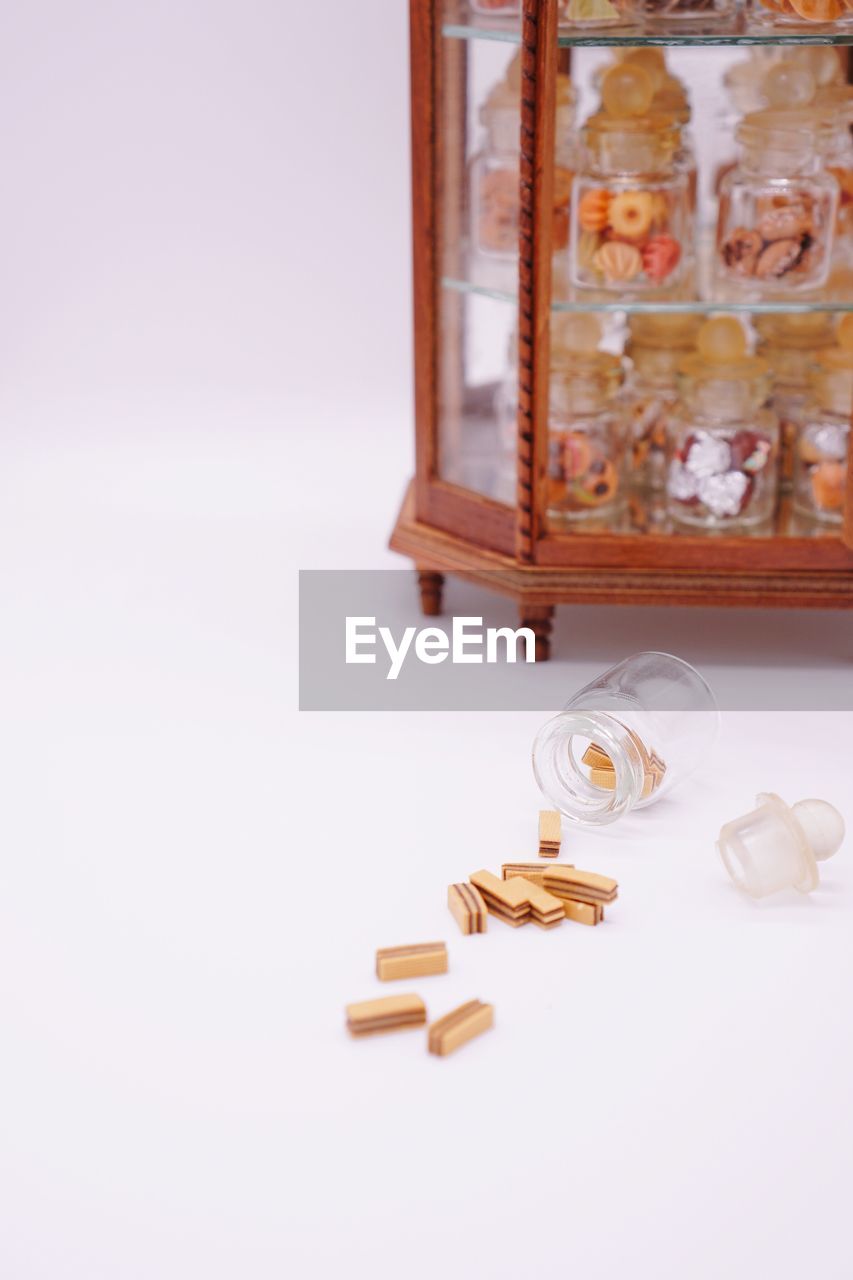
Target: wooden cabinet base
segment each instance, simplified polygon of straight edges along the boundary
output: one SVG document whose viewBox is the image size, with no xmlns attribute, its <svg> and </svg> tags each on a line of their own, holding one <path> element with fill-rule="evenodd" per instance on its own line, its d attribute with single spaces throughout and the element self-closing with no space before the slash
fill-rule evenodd
<svg viewBox="0 0 853 1280">
<path fill-rule="evenodd" d="M 440 612 L 444 576 L 449 573 L 492 590 L 517 602 L 521 621 L 537 634 L 537 660 L 548 659 L 554 607 L 560 604 L 602 604 L 689 605 L 712 607 L 853 608 L 853 570 L 832 570 L 822 567 L 774 568 L 770 565 L 715 568 L 712 545 L 708 547 L 705 567 L 632 566 L 624 561 L 616 565 L 584 564 L 585 546 L 579 540 L 577 564 L 561 567 L 522 564 L 509 555 L 480 546 L 456 534 L 429 526 L 415 518 L 414 491 L 410 486 L 389 542 L 392 549 L 411 559 L 418 568 L 422 606 L 428 617 Z M 597 539 L 582 540 L 593 551 Z"/>
</svg>

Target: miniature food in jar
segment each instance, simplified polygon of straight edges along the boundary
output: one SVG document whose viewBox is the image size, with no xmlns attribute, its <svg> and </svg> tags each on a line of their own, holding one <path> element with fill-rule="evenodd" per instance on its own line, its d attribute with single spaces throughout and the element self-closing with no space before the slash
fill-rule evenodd
<svg viewBox="0 0 853 1280">
<path fill-rule="evenodd" d="M 806 411 L 798 434 L 794 462 L 794 503 L 796 511 L 822 521 L 839 524 L 843 518 L 847 488 L 850 423 L 853 406 L 853 316 L 845 315 L 839 323 L 836 346 L 826 348 L 817 354 L 811 375 L 813 401 Z"/>
<path fill-rule="evenodd" d="M 471 162 L 471 243 L 477 252 L 489 258 L 514 259 L 518 250 L 520 206 L 520 178 L 521 80 L 520 59 L 517 55 L 509 65 L 505 77 L 494 86 L 480 109 L 480 121 L 484 130 L 484 143 Z M 576 165 L 575 94 L 568 76 L 557 74 L 557 120 L 558 138 L 555 157 L 553 201 L 553 246 L 555 250 L 565 249 L 568 243 L 570 201 L 574 169 Z"/>
<path fill-rule="evenodd" d="M 814 108 L 799 108 L 788 111 L 769 108 L 746 116 L 736 131 L 742 154 L 737 165 L 724 176 L 720 184 L 715 268 L 719 279 L 752 291 L 757 297 L 819 287 L 827 281 L 832 254 L 839 186 L 833 177 L 823 170 L 815 141 L 820 117 Z"/>
<path fill-rule="evenodd" d="M 584 129 L 582 167 L 574 183 L 572 219 L 571 272 L 575 284 L 617 293 L 658 290 L 676 285 L 683 276 L 690 222 L 688 176 L 678 158 L 682 141 L 680 128 L 671 115 L 650 112 L 655 83 L 642 66 L 622 61 L 609 69 L 602 82 L 603 109 L 589 119 Z"/>
<path fill-rule="evenodd" d="M 550 399 L 547 483 L 549 523 L 558 525 L 591 517 L 610 517 L 624 501 L 625 421 L 619 391 L 624 377 L 620 358 L 597 350 L 600 329 L 595 318 L 584 314 L 564 317 L 561 346 L 552 359 Z"/>
<path fill-rule="evenodd" d="M 811 371 L 817 352 L 834 342 L 834 330 L 831 315 L 825 312 L 775 313 L 755 316 L 753 322 L 758 334 L 757 354 L 767 361 L 772 375 L 772 392 L 769 403 L 779 421 L 780 437 L 780 489 L 784 494 L 792 489 L 797 442 L 807 408 L 812 400 Z"/>
<path fill-rule="evenodd" d="M 704 323 L 697 338 L 697 354 L 684 358 L 679 367 L 680 403 L 671 420 L 669 469 L 667 475 L 668 514 L 677 522 L 707 529 L 725 529 L 762 523 L 774 514 L 778 492 L 778 422 L 766 404 L 771 385 L 767 362 L 747 354 L 746 336 L 740 323 L 732 317 L 717 317 Z"/>
<path fill-rule="evenodd" d="M 668 421 L 677 401 L 677 376 L 679 362 L 693 349 L 701 321 L 696 316 L 662 313 L 632 315 L 628 321 L 629 335 L 625 350 L 631 364 L 631 372 L 624 396 L 629 442 L 629 468 L 631 481 L 655 492 L 664 488 L 666 478 Z"/>
</svg>

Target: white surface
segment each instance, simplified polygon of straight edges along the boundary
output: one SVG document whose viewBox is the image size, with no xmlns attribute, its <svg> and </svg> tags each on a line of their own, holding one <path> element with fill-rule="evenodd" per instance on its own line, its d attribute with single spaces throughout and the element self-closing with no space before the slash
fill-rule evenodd
<svg viewBox="0 0 853 1280">
<path fill-rule="evenodd" d="M 448 881 L 533 850 L 537 804 L 527 753 L 538 715 L 299 715 L 295 709 L 295 569 L 396 564 L 382 548 L 410 461 L 405 200 L 404 5 L 338 6 L 329 45 L 297 50 L 293 31 L 313 23 L 312 5 L 212 3 L 6 6 L 2 20 L 7 185 L 0 427 L 0 586 L 3 592 L 0 853 L 0 1274 L 12 1280 L 156 1280 L 546 1275 L 691 1279 L 850 1275 L 851 1080 L 849 843 L 826 866 L 819 894 L 755 906 L 730 887 L 712 849 L 719 826 L 765 789 L 849 805 L 851 716 L 728 716 L 716 766 L 636 827 L 572 840 L 577 862 L 618 876 L 622 894 L 604 928 L 512 931 L 494 922 L 486 938 L 460 939 L 443 903 Z M 724 662 L 759 668 L 768 656 L 797 683 L 813 679 L 810 660 L 840 663 L 851 651 L 844 619 L 564 610 L 558 636 L 569 692 L 601 647 L 642 648 L 663 624 L 677 649 L 707 645 L 714 626 Z M 443 936 L 450 942 L 451 974 L 417 984 L 436 1014 L 473 995 L 495 1001 L 497 1029 L 446 1062 L 427 1058 L 420 1032 L 351 1044 L 343 1030 L 343 1004 L 379 992 L 371 972 L 374 947 Z M 341 216 L 339 172 L 315 165 L 316 199 L 288 195 L 300 163 L 333 150 L 354 195 Z M 309 130 L 289 99 L 303 100 L 319 74 L 336 90 Z M 361 490 L 367 457 L 375 489 Z"/>
</svg>

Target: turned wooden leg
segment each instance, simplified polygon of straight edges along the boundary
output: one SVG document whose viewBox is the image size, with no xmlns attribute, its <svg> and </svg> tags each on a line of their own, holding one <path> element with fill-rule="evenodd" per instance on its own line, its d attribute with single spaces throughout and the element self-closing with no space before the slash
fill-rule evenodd
<svg viewBox="0 0 853 1280">
<path fill-rule="evenodd" d="M 536 639 L 536 662 L 547 661 L 550 656 L 551 644 L 550 640 L 555 610 L 554 606 L 521 604 L 519 608 L 520 620 L 522 626 L 530 628 L 534 632 Z"/>
<path fill-rule="evenodd" d="M 443 574 L 431 571 L 419 571 L 418 575 L 422 613 L 426 616 L 431 617 L 440 615 L 442 611 L 442 600 L 444 583 L 445 579 Z"/>
</svg>

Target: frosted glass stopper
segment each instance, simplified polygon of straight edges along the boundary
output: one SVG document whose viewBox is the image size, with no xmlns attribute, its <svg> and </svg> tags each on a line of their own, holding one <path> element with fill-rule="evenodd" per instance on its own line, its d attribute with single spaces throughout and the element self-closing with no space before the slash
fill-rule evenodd
<svg viewBox="0 0 853 1280">
<path fill-rule="evenodd" d="M 726 824 L 721 831 L 717 846 L 726 869 L 737 886 L 757 900 L 789 887 L 805 894 L 815 889 L 819 882 L 817 863 L 825 860 L 837 852 L 844 838 L 845 824 L 837 810 L 827 802 L 813 799 L 803 800 L 790 807 L 775 794 L 758 795 L 755 810 Z"/>
</svg>

